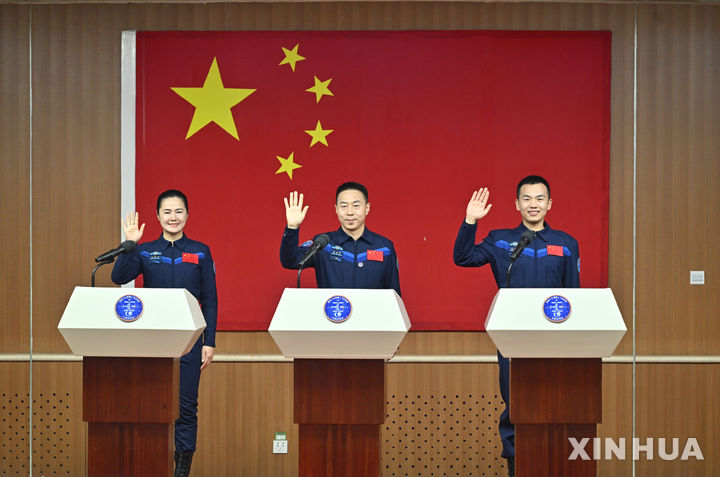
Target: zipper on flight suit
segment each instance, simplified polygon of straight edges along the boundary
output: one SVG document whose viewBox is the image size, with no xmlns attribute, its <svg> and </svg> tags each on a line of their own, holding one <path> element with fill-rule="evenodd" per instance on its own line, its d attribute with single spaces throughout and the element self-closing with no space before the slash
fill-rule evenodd
<svg viewBox="0 0 720 477">
<path fill-rule="evenodd" d="M 176 287 L 175 280 L 175 252 L 174 241 L 172 241 L 171 244 L 171 280 L 174 288 Z"/>
</svg>

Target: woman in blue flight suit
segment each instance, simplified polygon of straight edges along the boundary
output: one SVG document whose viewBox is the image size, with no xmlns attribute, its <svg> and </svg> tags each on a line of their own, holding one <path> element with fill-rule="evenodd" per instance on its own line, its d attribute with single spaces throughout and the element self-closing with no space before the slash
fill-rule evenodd
<svg viewBox="0 0 720 477">
<path fill-rule="evenodd" d="M 117 284 L 125 284 L 143 274 L 144 288 L 185 288 L 199 301 L 207 325 L 203 334 L 192 347 L 191 351 L 180 359 L 180 403 L 179 417 L 175 423 L 175 477 L 188 477 L 193 455 L 196 448 L 197 427 L 198 391 L 201 371 L 207 367 L 213 359 L 215 350 L 215 334 L 217 319 L 217 296 L 214 266 L 209 247 L 203 243 L 189 239 L 183 232 L 188 216 L 188 198 L 179 190 L 169 190 L 160 194 L 157 200 L 157 216 L 163 231 L 157 240 L 138 245 L 132 253 L 118 256 L 112 272 L 112 281 Z M 146 224 L 139 225 L 139 215 L 128 213 L 122 224 L 126 239 L 139 242 Z"/>
</svg>

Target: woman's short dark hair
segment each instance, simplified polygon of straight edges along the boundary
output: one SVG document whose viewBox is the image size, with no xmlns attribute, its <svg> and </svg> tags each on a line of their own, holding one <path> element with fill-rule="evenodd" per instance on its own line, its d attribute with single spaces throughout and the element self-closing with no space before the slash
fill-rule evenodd
<svg viewBox="0 0 720 477">
<path fill-rule="evenodd" d="M 174 189 L 170 189 L 163 192 L 158 196 L 156 208 L 156 213 L 159 213 L 161 203 L 164 199 L 169 198 L 178 198 L 183 201 L 185 206 L 186 212 L 189 212 L 188 201 L 186 196 L 183 192 Z"/>
</svg>

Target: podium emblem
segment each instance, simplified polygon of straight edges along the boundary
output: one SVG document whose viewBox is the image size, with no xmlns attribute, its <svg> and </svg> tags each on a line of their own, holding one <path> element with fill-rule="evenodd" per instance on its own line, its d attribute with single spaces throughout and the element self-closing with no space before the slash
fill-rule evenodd
<svg viewBox="0 0 720 477">
<path fill-rule="evenodd" d="M 334 295 L 325 302 L 324 308 L 324 312 L 327 319 L 334 323 L 341 323 L 346 321 L 350 316 L 352 312 L 352 305 L 348 298 L 340 295 Z"/>
<path fill-rule="evenodd" d="M 115 305 L 115 314 L 122 322 L 132 322 L 137 320 L 142 315 L 143 309 L 143 304 L 139 297 L 130 294 L 122 296 L 118 299 Z"/>
<path fill-rule="evenodd" d="M 571 313 L 571 304 L 565 297 L 558 295 L 553 295 L 546 299 L 543 305 L 543 313 L 548 320 L 554 323 L 561 323 L 567 320 Z"/>
</svg>

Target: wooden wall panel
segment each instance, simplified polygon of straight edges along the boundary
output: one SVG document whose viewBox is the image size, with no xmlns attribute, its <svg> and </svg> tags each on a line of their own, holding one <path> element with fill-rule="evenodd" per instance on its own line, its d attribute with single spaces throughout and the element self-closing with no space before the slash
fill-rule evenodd
<svg viewBox="0 0 720 477">
<path fill-rule="evenodd" d="M 611 127 L 610 136 L 609 231 L 608 284 L 612 289 L 628 330 L 615 352 L 617 354 L 631 355 L 633 351 L 632 332 L 633 288 L 633 186 L 633 71 L 634 65 L 633 42 L 634 21 L 632 9 L 628 7 L 615 11 L 611 18 L 612 31 Z"/>
<path fill-rule="evenodd" d="M 33 392 L 32 401 L 33 423 L 33 475 L 52 475 L 73 477 L 85 475 L 86 447 L 86 426 L 82 421 L 82 362 L 34 362 L 33 367 Z"/>
<path fill-rule="evenodd" d="M 392 476 L 441 475 L 493 475 L 505 472 L 497 430 L 497 418 L 502 408 L 498 389 L 496 364 L 390 364 L 387 368 L 388 415 L 382 437 L 382 476 Z M 214 363 L 202 377 L 199 419 L 199 445 L 194 465 L 199 474 L 216 476 L 253 475 L 292 476 L 297 472 L 297 426 L 292 423 L 292 365 L 283 363 L 247 364 Z M 603 366 L 603 424 L 598 427 L 598 436 L 617 438 L 632 435 L 632 374 L 630 364 Z M 598 475 L 630 475 L 630 460 L 598 463 Z M 290 451 L 288 455 L 272 455 L 271 442 L 275 431 L 287 432 Z"/>
<path fill-rule="evenodd" d="M 720 307 L 720 256 L 714 243 L 720 232 L 720 224 L 715 203 L 720 190 L 720 136 L 717 132 L 720 125 L 720 5 L 650 5 L 639 7 L 638 126 L 638 238 L 637 287 L 638 310 L 638 354 L 720 354 L 720 322 L 712 318 Z M 689 285 L 689 270 L 706 270 L 706 286 Z"/>
<path fill-rule="evenodd" d="M 398 355 L 486 355 L 495 356 L 496 348 L 486 333 L 476 332 L 411 332 L 406 335 L 399 348 Z M 217 352 L 225 354 L 280 354 L 279 349 L 268 332 L 219 332 L 216 340 Z"/>
<path fill-rule="evenodd" d="M 383 475 L 421 475 L 412 471 L 427 464 L 447 475 L 467 475 L 462 469 L 487 472 L 502 468 L 505 461 L 499 458 L 499 439 L 496 431 L 500 405 L 497 381 L 497 367 L 493 364 L 390 364 L 387 368 L 388 419 L 383 429 Z M 292 365 L 282 363 L 244 364 L 214 363 L 201 378 L 198 449 L 193 468 L 201 475 L 226 476 L 255 475 L 292 476 L 297 474 L 297 426 L 292 423 Z M 271 442 L 275 431 L 287 432 L 289 447 L 288 455 L 272 455 Z M 413 422 L 425 423 L 428 429 L 413 426 Z"/>
<path fill-rule="evenodd" d="M 281 354 L 279 349 L 268 332 L 218 332 L 216 339 L 216 352 L 226 354 L 245 354 L 249 353 L 260 354 Z"/>
<path fill-rule="evenodd" d="M 645 454 L 640 454 L 641 458 L 636 464 L 636 475 L 640 477 L 651 476 L 675 476 L 714 477 L 720 475 L 720 433 L 718 425 L 720 421 L 720 409 L 718 409 L 718 390 L 720 390 L 720 364 L 640 364 L 637 368 L 636 397 L 637 434 L 642 444 L 646 443 L 646 438 L 655 438 L 655 454 L 653 460 L 645 459 Z M 669 461 L 658 457 L 656 440 L 661 437 L 667 438 L 666 452 L 671 452 L 672 448 L 671 442 L 673 437 L 679 438 L 679 451 L 681 455 L 688 439 L 692 437 L 696 438 L 704 457 L 703 461 L 692 458 L 684 461 L 680 459 Z"/>
<path fill-rule="evenodd" d="M 29 160 L 29 71 L 28 6 L 2 5 L 0 9 L 0 72 L 0 102 L 2 113 L 0 117 L 0 204 L 3 225 L 0 229 L 0 242 L 2 249 L 0 256 L 0 322 L 3 328 L 0 338 L 0 352 L 27 352 L 29 348 L 30 277 L 29 272 L 30 219 Z"/>
<path fill-rule="evenodd" d="M 632 434 L 633 410 L 632 403 L 633 395 L 632 364 L 609 364 L 603 364 L 602 423 L 598 425 L 597 436 L 604 439 L 611 438 L 617 442 L 619 437 L 629 438 Z M 611 460 L 598 460 L 597 465 L 597 477 L 623 477 L 632 475 L 632 461 L 628 459 L 624 460 L 615 459 Z M 586 449 L 590 450 L 591 446 L 589 444 Z"/>
<path fill-rule="evenodd" d="M 496 356 L 496 348 L 486 333 L 480 332 L 409 332 L 405 337 L 398 350 L 398 355 L 485 355 Z"/>
<path fill-rule="evenodd" d="M 17 476 L 29 475 L 29 465 L 30 421 L 29 417 L 31 412 L 29 390 L 30 379 L 29 364 L 25 362 L 0 362 L 0 475 Z"/>
<path fill-rule="evenodd" d="M 387 366 L 387 381 L 388 417 L 382 431 L 381 476 L 386 477 L 437 475 L 465 477 L 471 475 L 503 475 L 507 472 L 505 459 L 501 459 L 501 441 L 497 432 L 497 421 L 503 406 L 499 392 L 497 364 L 392 364 Z"/>
<path fill-rule="evenodd" d="M 89 286 L 94 256 L 117 245 L 119 241 L 119 101 L 120 95 L 119 72 L 120 45 L 117 28 L 107 30 L 107 19 L 98 16 L 100 8 L 93 5 L 79 6 L 73 5 L 51 6 L 33 7 L 33 93 L 34 101 L 33 124 L 33 242 L 34 278 L 33 282 L 34 340 L 36 352 L 67 352 L 68 349 L 57 330 L 57 324 L 73 288 L 78 285 Z M 108 267 L 98 272 L 98 285 L 110 285 Z"/>
<path fill-rule="evenodd" d="M 491 475 L 504 472 L 504 460 L 499 457 L 500 447 L 497 431 L 497 418 L 502 408 L 497 386 L 497 366 L 490 364 L 389 364 L 387 370 L 388 418 L 382 432 L 383 476 L 421 476 L 425 465 L 437 475 Z M 192 469 L 199 475 L 227 476 L 252 475 L 294 476 L 297 472 L 297 426 L 292 423 L 292 365 L 283 363 L 246 364 L 214 363 L 201 377 L 198 448 Z M 84 476 L 85 442 L 85 426 L 81 420 L 81 363 L 35 363 L 33 377 L 36 384 L 33 402 L 34 430 L 34 465 L 36 474 Z M 599 435 L 613 437 L 630 435 L 630 365 L 604 365 L 603 424 L 599 429 Z M 28 365 L 23 364 L 2 364 L 3 390 L 28 389 Z M 275 431 L 287 432 L 291 451 L 286 455 L 272 455 L 271 442 Z M 599 463 L 599 468 L 612 471 L 598 475 L 626 475 L 627 462 Z"/>
<path fill-rule="evenodd" d="M 298 427 L 293 422 L 292 363 L 214 363 L 202 373 L 199 401 L 198 447 L 193 464 L 193 474 L 219 477 L 270 475 L 280 477 L 298 475 Z M 289 454 L 272 454 L 272 442 L 275 432 L 286 432 L 289 445 Z"/>
</svg>

